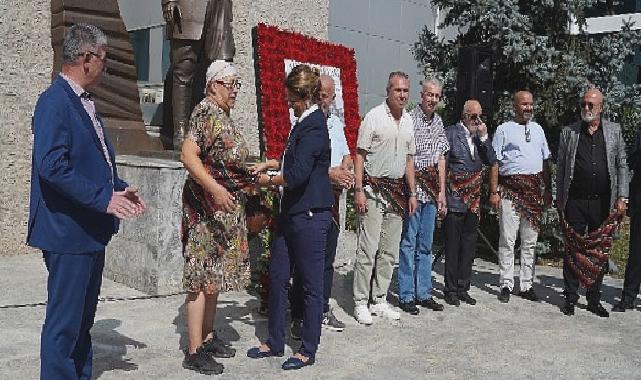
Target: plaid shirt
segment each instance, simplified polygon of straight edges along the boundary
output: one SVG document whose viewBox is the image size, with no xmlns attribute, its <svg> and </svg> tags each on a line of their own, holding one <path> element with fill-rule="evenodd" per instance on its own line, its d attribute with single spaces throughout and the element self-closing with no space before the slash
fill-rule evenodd
<svg viewBox="0 0 641 380">
<path fill-rule="evenodd" d="M 426 167 L 436 165 L 439 158 L 447 153 L 450 148 L 445 132 L 444 126 L 441 117 L 435 113 L 430 121 L 418 105 L 411 113 L 414 126 L 414 133 L 416 148 L 416 153 L 414 156 L 415 170 L 420 170 Z M 430 200 L 426 193 L 417 186 L 417 200 L 421 202 L 428 202 Z"/>
</svg>

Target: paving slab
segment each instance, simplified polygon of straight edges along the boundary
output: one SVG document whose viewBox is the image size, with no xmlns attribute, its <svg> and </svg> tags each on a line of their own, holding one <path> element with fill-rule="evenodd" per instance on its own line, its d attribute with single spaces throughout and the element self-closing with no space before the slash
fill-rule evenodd
<svg viewBox="0 0 641 380">
<path fill-rule="evenodd" d="M 352 275 L 349 259 L 341 257 L 335 279 L 335 313 L 348 325 L 344 332 L 323 332 L 316 365 L 293 373 L 280 370 L 281 359 L 250 360 L 244 356 L 245 351 L 266 337 L 267 320 L 257 313 L 258 299 L 243 292 L 227 293 L 221 296 L 216 329 L 239 350 L 236 358 L 222 360 L 226 371 L 219 379 L 586 379 L 641 379 L 641 313 L 638 309 L 604 319 L 595 316 L 585 310 L 583 298 L 574 318 L 560 313 L 562 279 L 560 268 L 537 267 L 539 279 L 536 289 L 544 300 L 536 304 L 513 296 L 508 305 L 497 302 L 497 265 L 479 259 L 475 260 L 472 294 L 479 301 L 476 306 L 446 307 L 443 312 L 422 311 L 418 316 L 403 315 L 399 322 L 392 324 L 380 319 L 368 327 L 358 325 L 352 317 L 351 285 Z M 94 379 L 204 379 L 209 377 L 181 369 L 182 348 L 187 344 L 183 295 L 147 299 L 144 294 L 105 279 L 98 309 L 94 331 Z M 39 256 L 0 257 L 0 379 L 36 379 L 39 375 L 39 336 L 45 308 L 42 304 L 46 299 L 46 270 Z M 620 280 L 605 278 L 603 304 L 609 309 L 618 296 L 622 284 Z M 435 264 L 435 296 L 441 296 L 443 265 Z M 298 346 L 296 341 L 289 341 L 287 353 Z M 35 306 L 17 307 L 26 303 L 35 303 Z"/>
</svg>

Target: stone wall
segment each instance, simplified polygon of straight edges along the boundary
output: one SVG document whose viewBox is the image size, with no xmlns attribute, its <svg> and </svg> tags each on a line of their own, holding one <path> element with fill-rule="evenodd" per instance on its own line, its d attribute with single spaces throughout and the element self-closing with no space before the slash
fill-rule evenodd
<svg viewBox="0 0 641 380">
<path fill-rule="evenodd" d="M 14 2 L 0 1 L 0 52 L 0 119 L 2 123 L 0 130 L 0 201 L 0 255 L 7 255 L 34 252 L 24 245 L 28 211 L 31 141 L 30 120 L 37 97 L 49 84 L 52 67 L 52 52 L 50 36 L 50 2 L 45 0 L 19 0 Z M 256 97 L 251 29 L 259 22 L 263 22 L 323 39 L 327 39 L 328 17 L 328 0 L 235 0 L 234 5 L 234 28 L 237 52 L 236 61 L 243 78 L 243 84 L 233 116 L 238 126 L 243 129 L 253 152 L 258 154 L 258 123 L 256 111 Z"/>
</svg>

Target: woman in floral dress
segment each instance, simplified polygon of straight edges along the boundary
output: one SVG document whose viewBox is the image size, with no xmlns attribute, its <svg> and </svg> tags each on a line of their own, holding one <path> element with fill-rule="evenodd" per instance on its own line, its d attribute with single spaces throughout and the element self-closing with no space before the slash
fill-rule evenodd
<svg viewBox="0 0 641 380">
<path fill-rule="evenodd" d="M 189 349 L 182 364 L 184 368 L 207 374 L 217 374 L 223 372 L 223 365 L 215 361 L 214 357 L 227 358 L 235 355 L 235 350 L 217 337 L 213 329 L 219 292 L 243 290 L 248 285 L 250 275 L 244 201 L 247 195 L 254 187 L 253 178 L 245 168 L 248 150 L 242 135 L 232 124 L 229 114 L 234 105 L 240 84 L 236 69 L 229 62 L 217 61 L 212 63 L 207 72 L 206 96 L 194 109 L 190 119 L 189 130 L 182 147 L 181 160 L 189 174 L 183 189 L 182 239 L 184 260 L 183 288 L 188 292 L 186 302 Z"/>
</svg>

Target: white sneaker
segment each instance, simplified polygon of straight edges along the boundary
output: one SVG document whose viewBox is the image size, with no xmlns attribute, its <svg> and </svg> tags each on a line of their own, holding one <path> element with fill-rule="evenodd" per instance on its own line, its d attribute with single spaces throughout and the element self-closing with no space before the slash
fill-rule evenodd
<svg viewBox="0 0 641 380">
<path fill-rule="evenodd" d="M 374 322 L 373 321 L 372 317 L 368 308 L 366 305 L 357 305 L 354 311 L 354 315 L 356 319 L 360 324 L 366 325 L 370 325 Z"/>
<path fill-rule="evenodd" d="M 400 312 L 395 311 L 387 302 L 380 303 L 374 304 L 370 306 L 370 312 L 375 315 L 391 320 L 400 320 Z"/>
</svg>

